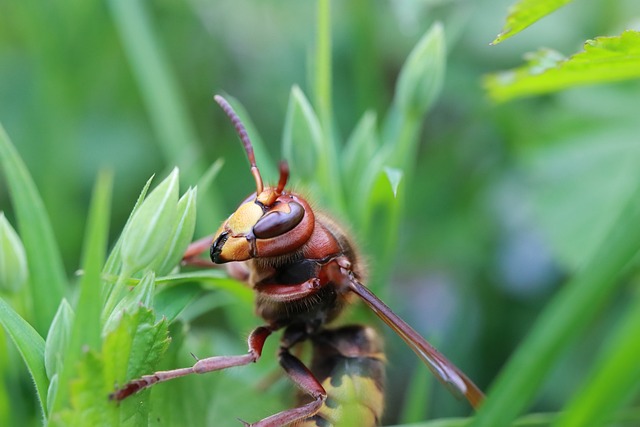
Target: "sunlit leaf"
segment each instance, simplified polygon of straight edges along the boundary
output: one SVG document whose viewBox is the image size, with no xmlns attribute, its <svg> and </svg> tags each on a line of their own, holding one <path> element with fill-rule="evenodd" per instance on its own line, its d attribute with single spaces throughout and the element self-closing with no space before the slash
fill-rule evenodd
<svg viewBox="0 0 640 427">
<path fill-rule="evenodd" d="M 640 77 L 640 31 L 624 31 L 620 36 L 610 37 L 600 37 L 586 42 L 584 51 L 576 54 L 566 60 L 557 53 L 549 50 L 542 50 L 534 54 L 529 54 L 527 64 L 519 68 L 486 76 L 484 80 L 485 87 L 491 97 L 498 102 L 502 102 L 521 97 L 553 92 L 581 85 L 613 82 L 631 79 Z"/>
<path fill-rule="evenodd" d="M 389 167 L 384 167 L 384 171 L 390 185 L 392 193 L 393 193 L 394 197 L 397 195 L 398 187 L 402 178 L 403 174 L 401 170 L 395 168 Z"/>
<path fill-rule="evenodd" d="M 509 14 L 503 30 L 492 43 L 495 45 L 516 34 L 552 12 L 570 2 L 572 0 L 518 0 L 509 10 Z"/>
</svg>

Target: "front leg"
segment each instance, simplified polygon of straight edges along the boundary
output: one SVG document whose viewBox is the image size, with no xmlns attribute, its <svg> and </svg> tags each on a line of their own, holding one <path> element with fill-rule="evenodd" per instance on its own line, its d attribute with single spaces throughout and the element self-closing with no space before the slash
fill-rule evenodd
<svg viewBox="0 0 640 427">
<path fill-rule="evenodd" d="M 304 299 L 318 293 L 324 287 L 331 284 L 340 284 L 344 280 L 340 269 L 350 265 L 344 256 L 330 257 L 325 260 L 306 260 L 292 264 L 279 270 L 270 271 L 259 278 L 253 278 L 254 288 L 265 302 L 285 303 Z"/>
<path fill-rule="evenodd" d="M 200 255 L 210 250 L 214 235 L 210 235 L 199 239 L 190 244 L 183 255 L 182 261 L 182 265 L 205 267 L 209 268 L 214 266 L 213 262 L 208 259 L 201 258 Z"/>
<path fill-rule="evenodd" d="M 248 339 L 248 345 L 249 349 L 247 354 L 235 356 L 219 356 L 211 357 L 199 360 L 192 366 L 187 368 L 182 368 L 166 371 L 159 371 L 152 374 L 143 376 L 129 382 L 112 393 L 109 397 L 112 400 L 120 401 L 135 393 L 158 383 L 196 373 L 200 374 L 225 369 L 230 367 L 246 365 L 255 362 L 260 358 L 264 344 L 267 338 L 273 331 L 272 327 L 260 326 L 251 333 Z"/>
<path fill-rule="evenodd" d="M 285 284 L 287 285 L 272 283 L 259 283 L 255 286 L 255 290 L 259 293 L 261 297 L 268 301 L 283 303 L 299 300 L 314 294 L 318 292 L 322 286 L 320 279 L 314 277 L 298 284 Z"/>
</svg>

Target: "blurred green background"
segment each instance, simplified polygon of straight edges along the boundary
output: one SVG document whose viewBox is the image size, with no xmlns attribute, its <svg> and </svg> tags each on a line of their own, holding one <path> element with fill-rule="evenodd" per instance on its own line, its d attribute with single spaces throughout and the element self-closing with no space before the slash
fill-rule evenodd
<svg viewBox="0 0 640 427">
<path fill-rule="evenodd" d="M 346 0 L 333 2 L 333 102 L 338 133 L 346 138 L 364 112 L 370 109 L 382 116 L 390 104 L 398 71 L 412 47 L 435 20 L 443 22 L 447 45 L 447 66 L 443 92 L 425 121 L 416 169 L 406 187 L 406 205 L 396 253 L 384 300 L 454 361 L 485 390 L 551 297 L 594 251 L 640 178 L 639 81 L 578 89 L 494 106 L 481 89 L 482 74 L 518 66 L 524 53 L 546 45 L 567 55 L 579 51 L 585 40 L 600 35 L 614 35 L 640 22 L 640 5 L 634 1 L 575 2 L 497 47 L 488 46 L 502 26 L 510 1 L 415 0 L 383 1 Z M 226 161 L 212 188 L 223 202 L 199 214 L 198 237 L 212 232 L 253 187 L 246 160 L 229 123 L 212 100 L 213 93 L 229 93 L 245 106 L 275 160 L 279 158 L 284 117 L 291 86 L 297 83 L 307 93 L 316 21 L 316 2 L 227 0 L 154 1 L 144 3 L 153 32 L 151 40 L 163 52 L 157 75 L 163 91 L 138 76 L 141 58 L 126 45 L 121 0 L 56 3 L 31 0 L 0 2 L 0 118 L 32 174 L 48 208 L 69 275 L 77 268 L 90 189 L 100 168 L 115 170 L 112 237 L 116 239 L 145 181 L 154 173 L 164 176 L 176 164 L 183 165 L 182 185 L 193 185 L 208 165 L 220 157 Z M 453 400 L 442 386 L 433 388 L 430 405 L 418 419 L 406 419 L 416 377 L 429 378 L 414 356 L 400 340 L 385 332 L 389 356 L 386 424 L 469 413 L 466 405 Z M 532 410 L 557 411 L 575 388 L 632 290 L 631 286 L 618 293 L 615 303 L 594 315 L 588 333 L 574 344 L 550 377 Z M 15 376 L 5 381 L 14 396 L 14 413 L 31 411 L 32 392 L 21 362 L 13 353 L 1 357 L 15 367 Z M 0 208 L 14 222 L 5 184 L 0 181 Z M 209 334 L 206 339 L 238 340 L 240 349 L 246 331 L 229 331 L 225 337 Z M 166 96 L 181 102 L 158 114 Z M 179 116 L 178 131 L 159 120 Z M 218 319 L 218 315 L 198 317 L 194 327 Z M 189 153 L 178 149 L 182 137 L 192 144 Z M 357 236 L 366 254 L 368 236 Z M 183 166 L 194 163 L 192 176 Z"/>
</svg>

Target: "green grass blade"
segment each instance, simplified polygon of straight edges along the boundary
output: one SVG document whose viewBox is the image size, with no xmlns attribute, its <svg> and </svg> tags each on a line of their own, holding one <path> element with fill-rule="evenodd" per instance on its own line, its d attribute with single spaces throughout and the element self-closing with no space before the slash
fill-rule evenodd
<svg viewBox="0 0 640 427">
<path fill-rule="evenodd" d="M 46 403 L 49 384 L 45 371 L 44 356 L 45 341 L 30 324 L 21 317 L 0 297 L 0 322 L 14 342 L 20 353 L 31 375 L 35 385 L 42 412 L 43 419 L 46 419 L 47 413 Z"/>
<path fill-rule="evenodd" d="M 64 295 L 67 285 L 62 259 L 48 216 L 41 198 L 22 160 L 12 144 L 2 125 L 0 125 L 0 164 L 4 170 L 18 222 L 18 230 L 24 246 L 28 262 L 30 294 L 32 300 L 34 328 L 42 334 L 46 333 L 47 329 L 57 310 L 58 305 Z"/>
<path fill-rule="evenodd" d="M 331 131 L 332 121 L 332 106 L 331 93 L 332 89 L 331 70 L 332 66 L 331 59 L 331 23 L 330 0 L 319 0 L 317 3 L 317 26 L 316 43 L 314 71 L 315 71 L 315 104 L 322 127 L 325 133 L 329 135 Z"/>
<path fill-rule="evenodd" d="M 561 427 L 578 427 L 588 425 L 606 425 L 608 420 L 612 419 L 623 404 L 628 401 L 629 396 L 637 392 L 640 386 L 640 364 L 637 359 L 640 352 L 640 341 L 637 336 L 640 329 L 640 293 L 636 292 L 635 298 L 628 308 L 624 317 L 608 343 L 602 346 L 601 361 L 592 370 L 585 383 L 564 410 L 558 421 L 554 426 Z"/>
<path fill-rule="evenodd" d="M 289 163 L 291 174 L 301 181 L 311 185 L 319 176 L 321 186 L 326 185 L 327 178 L 321 170 L 320 164 L 322 137 L 322 130 L 320 122 L 313 108 L 299 87 L 294 86 L 291 91 L 285 120 L 282 147 L 282 155 Z"/>
<path fill-rule="evenodd" d="M 106 254 L 110 213 L 110 203 L 113 179 L 112 174 L 102 171 L 96 182 L 88 215 L 83 253 L 82 268 L 84 273 L 80 281 L 79 295 L 75 310 L 75 317 L 67 350 L 65 354 L 64 365 L 60 374 L 58 390 L 51 412 L 52 414 L 69 404 L 70 386 L 70 381 L 76 371 L 76 365 L 82 354 L 88 348 L 98 351 L 101 341 L 101 336 L 100 314 L 102 310 L 103 301 L 102 297 L 103 287 L 101 276 Z"/>
<path fill-rule="evenodd" d="M 528 63 L 519 68 L 485 76 L 484 85 L 490 97 L 497 102 L 503 102 L 517 98 L 554 92 L 581 85 L 613 82 L 638 78 L 640 77 L 640 32 L 628 30 L 615 37 L 600 37 L 586 42 L 584 51 L 565 59 L 556 52 L 545 49 L 529 55 Z"/>
<path fill-rule="evenodd" d="M 181 93 L 176 79 L 171 72 L 170 62 L 166 57 L 154 32 L 143 1 L 138 0 L 109 0 L 114 20 L 133 71 L 138 83 L 164 157 L 168 164 L 176 165 L 183 170 L 187 184 L 195 185 L 208 166 L 202 160 L 195 126 L 190 120 L 186 104 Z M 206 218 L 223 218 L 224 214 L 219 207 L 224 205 L 216 191 L 213 188 L 200 206 Z"/>
<path fill-rule="evenodd" d="M 632 196 L 600 247 L 590 261 L 562 290 L 545 309 L 530 334 L 518 349 L 493 385 L 486 401 L 480 409 L 472 426 L 477 427 L 486 427 L 509 424 L 530 402 L 563 351 L 588 324 L 590 319 L 613 293 L 625 268 L 637 253 L 640 240 L 640 187 Z"/>
<path fill-rule="evenodd" d="M 105 264 L 104 271 L 105 274 L 115 276 L 119 272 L 122 267 L 121 244 L 122 246 L 122 235 L 121 235 L 109 255 Z M 146 181 L 146 182 L 138 197 L 123 229 L 126 229 L 129 225 L 133 216 L 145 199 L 154 177 L 154 175 Z M 104 291 L 107 296 L 111 293 L 111 285 Z"/>
<path fill-rule="evenodd" d="M 427 413 L 428 407 L 431 402 L 431 391 L 435 382 L 427 367 L 423 363 L 419 363 L 414 366 L 407 391 L 407 396 L 403 405 L 399 418 L 404 424 L 414 422 L 425 419 Z"/>
<path fill-rule="evenodd" d="M 413 49 L 402 67 L 396 86 L 396 90 L 392 107 L 386 120 L 383 132 L 383 139 L 389 158 L 385 164 L 401 169 L 411 176 L 417 145 L 419 140 L 418 135 L 426 114 L 441 92 L 443 84 L 446 64 L 446 50 L 443 26 L 437 22 L 425 33 Z"/>
<path fill-rule="evenodd" d="M 323 130 L 321 122 L 314 109 L 300 88 L 294 85 L 291 92 L 285 124 L 283 139 L 283 157 L 289 161 L 292 176 L 295 176 L 313 189 L 316 189 L 318 194 L 326 197 L 325 202 L 331 207 L 333 212 L 341 213 L 346 212 L 340 184 L 340 171 L 337 159 L 335 143 Z"/>
<path fill-rule="evenodd" d="M 197 154 L 196 145 L 196 134 L 189 121 L 187 110 L 175 78 L 171 73 L 169 63 L 159 44 L 143 2 L 136 0 L 110 0 L 110 4 L 114 19 L 133 71 L 136 77 L 158 136 L 158 141 L 165 157 L 180 166 L 192 163 Z"/>
<path fill-rule="evenodd" d="M 570 2 L 572 0 L 520 0 L 512 6 L 509 11 L 509 15 L 502 31 L 492 43 L 494 45 L 499 43 L 523 30 L 537 21 L 561 7 Z"/>
</svg>

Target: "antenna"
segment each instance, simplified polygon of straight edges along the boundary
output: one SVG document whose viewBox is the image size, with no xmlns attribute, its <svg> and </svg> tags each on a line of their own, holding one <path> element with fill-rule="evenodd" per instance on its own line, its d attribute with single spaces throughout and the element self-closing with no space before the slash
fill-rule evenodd
<svg viewBox="0 0 640 427">
<path fill-rule="evenodd" d="M 261 175 L 256 164 L 254 152 L 252 145 L 246 130 L 239 117 L 228 102 L 220 95 L 215 95 L 214 100 L 218 103 L 229 118 L 234 126 L 247 154 L 251 168 L 251 172 L 254 177 L 256 184 L 256 194 L 258 195 L 262 193 L 264 187 Z"/>
<path fill-rule="evenodd" d="M 285 188 L 289 175 L 289 170 L 288 163 L 284 160 L 282 160 L 279 165 L 279 169 L 280 173 L 279 181 L 275 192 L 276 196 L 280 196 Z"/>
</svg>

